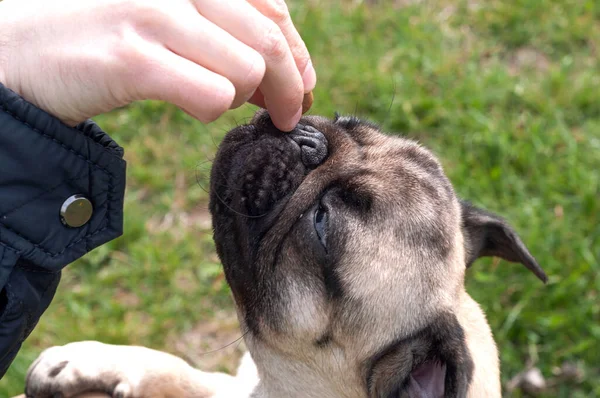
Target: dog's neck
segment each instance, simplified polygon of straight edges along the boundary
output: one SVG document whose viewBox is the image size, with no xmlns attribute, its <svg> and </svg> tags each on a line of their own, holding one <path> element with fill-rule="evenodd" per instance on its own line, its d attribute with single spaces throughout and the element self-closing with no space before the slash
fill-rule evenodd
<svg viewBox="0 0 600 398">
<path fill-rule="evenodd" d="M 338 348 L 324 349 L 307 353 L 300 358 L 291 358 L 267 348 L 262 348 L 257 352 L 253 354 L 258 370 L 260 381 L 251 396 L 253 398 L 269 398 L 294 397 L 313 398 L 355 397 L 365 395 L 364 385 L 357 364 L 348 355 Z"/>
</svg>

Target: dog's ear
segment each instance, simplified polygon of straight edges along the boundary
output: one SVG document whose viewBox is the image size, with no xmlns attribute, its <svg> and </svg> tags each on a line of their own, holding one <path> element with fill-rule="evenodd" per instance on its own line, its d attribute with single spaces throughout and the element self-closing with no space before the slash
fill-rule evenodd
<svg viewBox="0 0 600 398">
<path fill-rule="evenodd" d="M 473 363 L 467 348 L 463 330 L 455 316 L 450 314 L 442 314 L 427 327 L 408 338 L 397 341 L 391 344 L 376 355 L 367 363 L 367 385 L 370 398 L 421 398 L 462 397 L 466 396 L 473 371 Z"/>
<path fill-rule="evenodd" d="M 462 213 L 462 229 L 465 241 L 465 254 L 466 266 L 470 267 L 473 262 L 480 257 L 487 256 L 496 256 L 511 262 L 517 262 L 522 264 L 536 275 L 543 282 L 547 282 L 547 277 L 545 273 L 528 250 L 517 234 L 504 219 L 498 216 L 478 208 L 467 202 L 461 201 Z"/>
</svg>

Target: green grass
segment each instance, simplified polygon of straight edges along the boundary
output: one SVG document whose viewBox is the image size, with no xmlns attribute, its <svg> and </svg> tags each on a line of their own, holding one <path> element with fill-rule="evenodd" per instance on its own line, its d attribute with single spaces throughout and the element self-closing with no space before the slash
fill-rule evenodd
<svg viewBox="0 0 600 398">
<path fill-rule="evenodd" d="M 468 274 L 468 290 L 485 309 L 500 350 L 504 383 L 531 363 L 540 368 L 546 377 L 565 362 L 574 362 L 586 373 L 582 382 L 559 382 L 544 395 L 548 397 L 600 397 L 600 70 L 600 6 L 596 1 L 504 0 L 419 2 L 400 7 L 384 0 L 368 6 L 350 2 L 292 2 L 294 18 L 312 54 L 319 78 L 313 113 L 331 115 L 335 112 L 360 114 L 382 124 L 383 128 L 415 138 L 438 153 L 459 195 L 508 218 L 551 278 L 545 287 L 521 266 L 492 260 L 480 260 Z M 122 344 L 141 344 L 185 355 L 178 342 L 183 334 L 197 336 L 199 350 L 212 350 L 236 338 L 230 327 L 221 341 L 202 329 L 219 314 L 231 310 L 231 301 L 215 254 L 206 213 L 207 196 L 203 189 L 216 146 L 225 131 L 248 118 L 254 110 L 247 106 L 206 127 L 170 106 L 147 101 L 96 119 L 125 149 L 129 166 L 125 216 L 125 235 L 68 267 L 54 302 L 0 384 L 0 397 L 21 393 L 26 369 L 43 348 L 76 340 L 93 339 Z M 195 361 L 202 364 L 206 356 L 197 355 Z M 214 365 L 225 370 L 232 365 Z M 234 347 L 223 352 L 233 355 Z"/>
</svg>

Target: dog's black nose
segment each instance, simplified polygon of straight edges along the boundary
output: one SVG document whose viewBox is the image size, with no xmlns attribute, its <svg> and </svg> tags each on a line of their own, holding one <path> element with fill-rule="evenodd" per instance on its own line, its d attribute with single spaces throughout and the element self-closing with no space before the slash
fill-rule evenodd
<svg viewBox="0 0 600 398">
<path fill-rule="evenodd" d="M 289 137 L 298 144 L 301 150 L 301 158 L 304 165 L 310 168 L 313 168 L 321 164 L 327 156 L 327 149 L 328 143 L 324 135 L 320 131 L 313 127 L 308 125 L 298 124 L 295 130 L 289 133 Z"/>
</svg>

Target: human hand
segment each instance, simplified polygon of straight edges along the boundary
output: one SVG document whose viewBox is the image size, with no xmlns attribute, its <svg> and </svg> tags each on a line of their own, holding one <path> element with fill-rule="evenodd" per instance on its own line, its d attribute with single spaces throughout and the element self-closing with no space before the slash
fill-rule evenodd
<svg viewBox="0 0 600 398">
<path fill-rule="evenodd" d="M 315 87 L 316 77 L 307 49 L 291 20 L 284 0 L 57 0 L 5 0 L 0 3 L 0 81 L 26 99 L 70 125 L 137 100 L 154 99 L 171 102 L 203 122 L 213 121 L 228 109 L 237 107 L 248 101 L 267 108 L 275 125 L 284 132 L 293 129 L 301 116 L 303 96 Z"/>
</svg>

